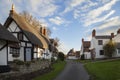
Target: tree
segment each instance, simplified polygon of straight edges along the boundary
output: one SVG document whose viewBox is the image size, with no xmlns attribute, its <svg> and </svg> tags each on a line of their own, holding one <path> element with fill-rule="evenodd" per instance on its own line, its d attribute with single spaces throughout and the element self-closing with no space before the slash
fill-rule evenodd
<svg viewBox="0 0 120 80">
<path fill-rule="evenodd" d="M 103 46 L 104 52 L 104 54 L 110 58 L 111 58 L 113 54 L 114 54 L 116 50 L 115 44 L 111 39 L 108 43 Z"/>
<path fill-rule="evenodd" d="M 23 12 L 19 14 L 24 17 L 24 18 L 29 24 L 33 25 L 34 28 L 38 31 L 40 31 L 40 28 L 43 27 L 42 23 L 34 17 L 29 13 L 27 11 L 23 11 Z M 47 35 L 50 36 L 52 32 L 51 31 L 47 26 L 46 30 L 47 28 Z"/>
<path fill-rule="evenodd" d="M 58 59 L 62 61 L 64 61 L 65 57 L 64 53 L 63 52 L 59 52 L 58 55 Z"/>
</svg>

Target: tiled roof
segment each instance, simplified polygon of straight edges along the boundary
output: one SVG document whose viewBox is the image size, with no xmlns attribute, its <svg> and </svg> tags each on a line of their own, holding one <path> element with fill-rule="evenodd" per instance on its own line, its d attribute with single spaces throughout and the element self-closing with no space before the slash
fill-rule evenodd
<svg viewBox="0 0 120 80">
<path fill-rule="evenodd" d="M 112 37 L 109 35 L 104 35 L 100 36 L 95 36 L 96 39 L 110 39 Z"/>
</svg>

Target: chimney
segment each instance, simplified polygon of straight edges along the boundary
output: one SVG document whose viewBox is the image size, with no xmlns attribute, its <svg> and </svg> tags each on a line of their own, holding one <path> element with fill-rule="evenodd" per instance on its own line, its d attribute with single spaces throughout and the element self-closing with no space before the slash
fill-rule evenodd
<svg viewBox="0 0 120 80">
<path fill-rule="evenodd" d="M 84 38 L 82 38 L 82 44 L 84 42 Z"/>
<path fill-rule="evenodd" d="M 92 32 L 92 37 L 95 37 L 96 36 L 96 32 L 95 28 Z"/>
<path fill-rule="evenodd" d="M 114 33 L 111 33 L 111 38 L 114 38 Z"/>
<path fill-rule="evenodd" d="M 118 29 L 117 34 L 120 34 L 120 29 Z"/>
<path fill-rule="evenodd" d="M 43 35 L 46 36 L 46 33 L 47 31 L 45 26 L 43 30 Z"/>
</svg>

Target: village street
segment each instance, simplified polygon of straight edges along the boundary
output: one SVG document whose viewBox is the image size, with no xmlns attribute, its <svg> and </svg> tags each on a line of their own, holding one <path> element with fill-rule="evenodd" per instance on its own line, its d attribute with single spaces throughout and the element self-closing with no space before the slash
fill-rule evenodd
<svg viewBox="0 0 120 80">
<path fill-rule="evenodd" d="M 76 62 L 71 60 L 67 60 L 67 63 L 65 69 L 56 77 L 57 78 L 53 80 L 89 80 L 89 75 L 88 74 L 81 63 Z"/>
</svg>

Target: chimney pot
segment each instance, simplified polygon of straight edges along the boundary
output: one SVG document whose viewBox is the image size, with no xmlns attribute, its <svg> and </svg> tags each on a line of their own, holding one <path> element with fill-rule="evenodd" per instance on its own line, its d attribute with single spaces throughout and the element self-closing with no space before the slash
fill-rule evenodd
<svg viewBox="0 0 120 80">
<path fill-rule="evenodd" d="M 120 34 L 120 28 L 117 32 L 117 34 Z"/>
<path fill-rule="evenodd" d="M 82 42 L 84 42 L 84 38 L 82 38 Z"/>
<path fill-rule="evenodd" d="M 92 37 L 95 37 L 96 36 L 96 32 L 95 28 L 92 32 Z"/>
<path fill-rule="evenodd" d="M 114 38 L 114 33 L 111 33 L 111 38 Z"/>
</svg>

